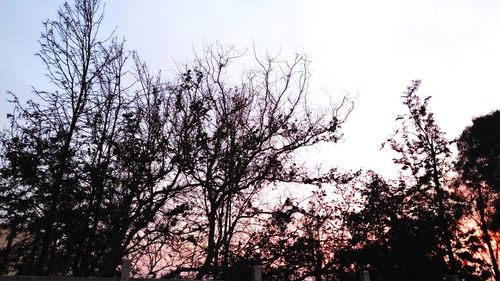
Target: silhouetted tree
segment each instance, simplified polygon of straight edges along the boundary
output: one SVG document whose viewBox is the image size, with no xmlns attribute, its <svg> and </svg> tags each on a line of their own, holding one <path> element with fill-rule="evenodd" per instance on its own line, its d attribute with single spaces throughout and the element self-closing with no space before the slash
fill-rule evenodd
<svg viewBox="0 0 500 281">
<path fill-rule="evenodd" d="M 216 46 L 207 49 L 202 57 L 198 57 L 195 64 L 181 75 L 181 83 L 175 88 L 177 121 L 172 121 L 178 136 L 177 150 L 181 153 L 176 160 L 189 185 L 197 187 L 195 195 L 189 195 L 193 215 L 197 218 L 192 224 L 192 229 L 196 229 L 194 248 L 201 247 L 204 253 L 197 277 L 200 278 L 210 273 L 218 277 L 227 272 L 232 247 L 243 218 L 247 218 L 253 199 L 263 187 L 270 184 L 294 179 L 292 166 L 294 155 L 298 150 L 323 141 L 337 141 L 340 127 L 351 107 L 346 100 L 330 112 L 311 109 L 305 100 L 308 90 L 308 63 L 305 57 L 298 55 L 289 62 L 268 57 L 264 59 L 254 57 L 258 67 L 243 72 L 241 81 L 234 81 L 230 78 L 232 73 L 230 66 L 241 56 L 231 48 Z"/>
<path fill-rule="evenodd" d="M 472 125 L 466 128 L 458 139 L 457 144 L 459 154 L 456 163 L 456 167 L 460 177 L 460 184 L 466 185 L 465 198 L 469 200 L 469 211 L 477 216 L 472 218 L 476 223 L 478 227 L 478 232 L 473 229 L 470 231 L 465 239 L 471 245 L 468 257 L 476 262 L 481 263 L 476 256 L 483 247 L 482 244 L 486 245 L 487 259 L 495 280 L 500 280 L 500 274 L 498 260 L 498 245 L 500 241 L 498 239 L 500 204 L 499 194 L 500 188 L 500 111 L 496 111 L 487 115 L 475 118 Z"/>
<path fill-rule="evenodd" d="M 462 206 L 457 203 L 454 192 L 448 185 L 447 173 L 451 170 L 451 153 L 443 133 L 435 122 L 433 115 L 428 108 L 429 97 L 422 100 L 416 93 L 421 81 L 414 81 L 402 97 L 408 112 L 397 117 L 399 127 L 391 138 L 386 142 L 397 154 L 394 163 L 402 168 L 399 180 L 393 182 L 385 180 L 373 172 L 369 172 L 359 191 L 364 201 L 364 207 L 351 213 L 347 218 L 349 232 L 351 236 L 349 247 L 338 252 L 339 262 L 346 272 L 353 268 L 357 270 L 368 269 L 372 274 L 373 280 L 400 280 L 404 278 L 410 280 L 440 280 L 446 274 L 459 272 L 455 251 L 459 245 L 456 241 L 457 213 Z"/>
<path fill-rule="evenodd" d="M 309 197 L 297 199 L 285 198 L 283 202 L 269 212 L 259 211 L 261 215 L 257 220 L 262 222 L 258 232 L 254 233 L 243 250 L 244 255 L 234 258 L 253 262 L 262 266 L 264 280 L 306 280 L 314 278 L 314 280 L 331 280 L 337 276 L 339 270 L 336 255 L 339 250 L 346 246 L 347 236 L 345 225 L 346 214 L 357 208 L 355 197 L 356 190 L 351 188 L 359 173 L 349 173 L 341 174 L 333 170 L 323 178 L 307 179 L 305 182 L 316 181 L 317 186 Z M 323 185 L 319 182 L 328 182 Z"/>
<path fill-rule="evenodd" d="M 172 99 L 159 77 L 150 74 L 134 53 L 125 51 L 122 43 L 114 39 L 101 39 L 99 31 L 103 17 L 99 0 L 76 0 L 74 5 L 63 4 L 55 21 L 46 21 L 40 42 L 40 57 L 46 65 L 53 90 L 35 91 L 38 102 L 30 101 L 25 105 L 14 98 L 14 112 L 10 116 L 11 125 L 2 135 L 1 199 L 2 220 L 12 233 L 23 233 L 24 239 L 6 252 L 3 267 L 7 269 L 7 264 L 21 274 L 51 275 L 68 274 L 83 276 L 113 276 L 123 257 L 141 249 L 143 240 L 154 229 L 152 225 L 161 211 L 166 221 L 168 216 L 182 212 L 184 207 L 165 204 L 182 188 L 176 184 L 180 172 L 173 164 L 174 153 L 170 144 L 171 131 L 170 118 Z"/>
<path fill-rule="evenodd" d="M 445 256 L 451 273 L 458 273 L 458 266 L 454 253 L 453 246 L 455 235 L 456 219 L 454 213 L 455 206 L 452 191 L 447 185 L 447 173 L 451 168 L 451 153 L 449 149 L 449 144 L 440 128 L 435 122 L 433 113 L 429 111 L 428 106 L 429 97 L 422 100 L 416 93 L 420 84 L 420 80 L 415 80 L 403 95 L 403 103 L 408 109 L 408 113 L 398 116 L 397 120 L 401 122 L 401 126 L 396 132 L 393 138 L 389 139 L 388 142 L 393 150 L 400 155 L 393 161 L 408 173 L 404 180 L 409 188 L 414 190 L 420 197 L 419 204 L 425 204 L 428 211 L 434 212 L 435 224 L 440 234 L 434 237 L 439 246 L 436 250 L 444 260 Z"/>
<path fill-rule="evenodd" d="M 357 190 L 360 194 L 363 205 L 362 209 L 354 210 L 347 217 L 346 222 L 350 237 L 349 242 L 346 247 L 337 251 L 336 260 L 339 264 L 340 272 L 346 274 L 352 271 L 369 270 L 371 280 L 441 280 L 447 271 L 445 261 L 436 252 L 437 243 L 436 238 L 442 233 L 435 225 L 435 213 L 426 204 L 422 204 L 422 195 L 414 192 L 404 181 L 389 182 L 372 172 L 368 172 L 363 180 L 364 184 Z"/>
<path fill-rule="evenodd" d="M 71 196 L 69 190 L 74 189 L 77 182 L 78 165 L 72 158 L 76 152 L 72 145 L 81 133 L 77 125 L 87 106 L 87 102 L 100 69 L 113 58 L 102 51 L 102 43 L 96 37 L 97 26 L 102 22 L 98 14 L 99 7 L 95 1 L 80 1 L 73 7 L 66 3 L 60 11 L 58 20 L 44 22 L 45 30 L 40 40 L 41 50 L 38 54 L 47 66 L 49 79 L 59 91 L 35 91 L 42 101 L 46 101 L 46 107 L 31 101 L 25 109 L 15 100 L 17 106 L 15 115 L 11 115 L 12 134 L 3 142 L 6 148 L 7 168 L 3 173 L 3 177 L 12 177 L 8 188 L 17 189 L 25 189 L 25 196 L 29 198 L 27 209 L 31 210 L 30 218 L 33 220 L 30 225 L 31 251 L 34 255 L 22 257 L 27 261 L 23 264 L 31 269 L 26 270 L 40 275 L 52 270 L 59 271 L 46 263 L 52 251 L 55 251 L 55 243 L 63 234 L 57 221 L 64 213 L 63 209 L 72 209 L 72 204 L 63 204 L 63 196 Z M 22 196 L 17 195 L 15 200 L 21 200 Z"/>
</svg>

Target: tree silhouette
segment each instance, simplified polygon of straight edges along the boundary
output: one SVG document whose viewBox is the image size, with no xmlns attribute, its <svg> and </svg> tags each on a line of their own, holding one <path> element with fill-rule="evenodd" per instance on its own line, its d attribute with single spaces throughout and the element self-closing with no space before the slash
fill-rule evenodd
<svg viewBox="0 0 500 281">
<path fill-rule="evenodd" d="M 451 153 L 448 147 L 449 143 L 445 138 L 444 134 L 435 122 L 433 115 L 428 108 L 429 98 L 422 99 L 416 94 L 421 81 L 414 81 L 402 97 L 407 113 L 396 117 L 399 125 L 394 135 L 386 142 L 397 155 L 393 162 L 401 168 L 400 178 L 396 181 L 387 181 L 373 172 L 368 172 L 364 183 L 359 191 L 364 201 L 364 207 L 351 213 L 347 218 L 351 246 L 338 252 L 339 262 L 347 271 L 352 267 L 371 270 L 373 280 L 400 280 L 404 278 L 411 280 L 440 280 L 445 274 L 460 273 L 454 250 L 460 245 L 456 242 L 456 213 L 462 206 L 457 202 L 454 190 L 448 187 L 447 175 L 451 168 Z"/>
<path fill-rule="evenodd" d="M 472 125 L 464 129 L 457 141 L 457 145 L 459 154 L 456 163 L 456 167 L 460 177 L 460 183 L 467 187 L 466 196 L 469 200 L 470 212 L 477 213 L 478 217 L 477 223 L 480 232 L 479 239 L 477 239 L 477 233 L 473 232 L 469 234 L 468 241 L 475 241 L 474 247 L 482 248 L 481 243 L 485 244 L 491 270 L 494 275 L 495 280 L 500 280 L 500 274 L 498 260 L 498 243 L 500 242 L 496 233 L 499 230 L 500 202 L 498 195 L 500 190 L 500 136 L 498 132 L 500 131 L 500 111 L 496 111 L 487 115 L 475 118 Z"/>
<path fill-rule="evenodd" d="M 343 173 L 333 170 L 322 178 L 310 179 L 318 184 L 309 197 L 296 199 L 286 198 L 270 212 L 262 212 L 268 216 L 260 217 L 263 222 L 262 226 L 258 232 L 254 234 L 244 249 L 244 255 L 235 259 L 241 259 L 262 265 L 264 280 L 306 280 L 314 278 L 314 280 L 331 280 L 338 277 L 339 268 L 336 256 L 339 250 L 345 247 L 346 235 L 345 219 L 348 212 L 357 207 L 354 199 L 356 190 L 352 188 L 353 182 L 357 180 L 358 173 Z"/>
<path fill-rule="evenodd" d="M 110 37 L 102 40 L 98 32 L 103 18 L 100 3 L 96 0 L 76 0 L 73 6 L 66 3 L 60 9 L 56 20 L 46 22 L 40 42 L 41 49 L 39 55 L 46 65 L 53 90 L 35 91 L 38 102 L 29 101 L 26 105 L 14 98 L 14 112 L 10 116 L 10 127 L 2 133 L 1 201 L 3 221 L 13 236 L 20 234 L 25 238 L 13 247 L 12 242 L 4 255 L 3 270 L 12 269 L 20 274 L 41 275 L 71 274 L 77 276 L 114 276 L 122 258 L 142 249 L 141 242 L 156 228 L 152 224 L 161 211 L 165 218 L 183 211 L 183 206 L 165 204 L 183 187 L 176 184 L 180 172 L 173 164 L 174 152 L 170 146 L 170 97 L 159 77 L 152 75 L 134 53 L 125 50 L 122 42 Z"/>
<path fill-rule="evenodd" d="M 403 103 L 409 111 L 397 118 L 401 125 L 400 129 L 396 130 L 394 137 L 388 140 L 392 150 L 399 154 L 399 158 L 394 159 L 395 164 L 400 165 L 402 170 L 408 172 L 404 180 L 409 187 L 420 197 L 420 204 L 426 204 L 427 211 L 435 212 L 434 219 L 439 230 L 434 233 L 442 233 L 434 238 L 445 251 L 437 250 L 439 254 L 446 257 L 450 272 L 455 273 L 459 272 L 453 248 L 455 221 L 453 210 L 458 206 L 454 202 L 452 194 L 446 183 L 446 174 L 451 168 L 451 153 L 448 147 L 449 143 L 444 136 L 444 134 L 435 122 L 433 113 L 429 111 L 428 106 L 429 97 L 422 100 L 416 93 L 420 85 L 420 80 L 415 80 L 402 97 Z"/>
<path fill-rule="evenodd" d="M 448 270 L 444 259 L 436 252 L 439 242 L 437 238 L 441 233 L 435 222 L 435 212 L 426 205 L 422 203 L 422 195 L 415 191 L 403 181 L 386 181 L 374 172 L 368 172 L 364 177 L 364 183 L 358 191 L 362 195 L 363 207 L 359 210 L 353 210 L 347 217 L 347 228 L 350 234 L 349 244 L 337 252 L 337 258 L 341 271 L 347 273 L 353 269 L 360 270 L 370 270 L 370 280 L 441 280 Z"/>
<path fill-rule="evenodd" d="M 413 81 L 402 97 L 407 112 L 397 117 L 398 129 L 386 143 L 397 155 L 393 162 L 401 168 L 399 180 L 386 180 L 372 171 L 342 174 L 333 169 L 329 173 L 315 177 L 297 161 L 297 155 L 322 142 L 337 142 L 341 136 L 340 131 L 353 106 L 346 96 L 332 108 L 314 109 L 308 101 L 309 62 L 304 55 L 296 55 L 291 60 L 240 53 L 231 47 L 217 45 L 208 47 L 168 83 L 158 74 L 152 74 L 136 53 L 125 49 L 124 43 L 112 35 L 102 36 L 103 7 L 99 0 L 75 0 L 74 5 L 64 4 L 53 21 L 45 21 L 38 55 L 46 66 L 50 87 L 44 90 L 34 89 L 34 99 L 24 103 L 12 94 L 13 112 L 8 115 L 9 127 L 0 133 L 0 232 L 5 238 L 5 247 L 0 250 L 0 274 L 97 276 L 114 277 L 123 258 L 133 259 L 134 273 L 155 277 L 162 273 L 167 278 L 187 271 L 199 279 L 230 277 L 248 264 L 262 264 L 266 280 L 352 280 L 354 271 L 368 269 L 374 280 L 440 280 L 447 274 L 454 274 L 471 281 L 499 278 L 498 253 L 500 217 L 500 111 L 476 118 L 457 140 L 458 157 L 454 166 L 448 142 L 429 109 L 429 99 L 417 96 L 420 81 Z M 269 187 L 279 188 L 283 184 L 316 186 L 310 197 L 300 199 L 288 197 L 267 208 L 261 206 L 263 192 Z M 476 226 L 465 228 L 469 218 L 475 219 Z M 450 179 L 454 168 L 458 174 L 453 185 Z M 237 71 L 236 63 L 246 63 L 243 71 Z"/>
<path fill-rule="evenodd" d="M 155 265 L 166 241 L 180 241 L 192 249 L 191 262 L 200 277 L 208 275 L 221 276 L 227 274 L 236 234 L 257 193 L 268 184 L 283 181 L 303 181 L 292 159 L 298 150 L 323 141 L 338 141 L 339 129 L 352 108 L 346 99 L 330 111 L 311 109 L 306 101 L 309 72 L 306 57 L 298 55 L 289 62 L 255 57 L 257 67 L 244 72 L 241 82 L 232 82 L 229 64 L 241 57 L 232 50 L 218 46 L 210 49 L 190 68 L 181 73 L 176 81 L 164 83 L 158 75 L 152 75 L 134 52 L 125 51 L 124 44 L 111 36 L 102 38 L 99 32 L 103 18 L 102 7 L 98 0 L 75 0 L 74 5 L 64 4 L 59 11 L 57 19 L 45 22 L 41 39 L 39 56 L 47 67 L 47 75 L 53 89 L 35 91 L 37 100 L 25 104 L 14 98 L 14 110 L 10 117 L 10 127 L 2 133 L 2 155 L 0 199 L 3 217 L 1 222 L 9 231 L 8 245 L 2 255 L 1 270 L 33 275 L 114 276 L 122 257 L 133 257 L 138 266 L 145 255 L 150 257 L 150 274 L 158 274 Z M 22 241 L 14 243 L 13 237 L 22 237 Z"/>
<path fill-rule="evenodd" d="M 230 80 L 231 64 L 242 56 L 230 48 L 215 46 L 207 49 L 202 57 L 198 57 L 194 66 L 181 74 L 181 83 L 173 89 L 176 97 L 176 121 L 172 122 L 179 137 L 176 149 L 180 152 L 176 161 L 185 176 L 188 185 L 195 187 L 195 196 L 188 195 L 193 214 L 198 219 L 192 223 L 192 227 L 200 238 L 195 240 L 195 245 L 201 245 L 204 252 L 203 261 L 199 268 L 198 279 L 209 273 L 221 277 L 227 272 L 231 250 L 234 244 L 235 235 L 243 218 L 247 219 L 254 199 L 260 190 L 271 183 L 296 180 L 293 163 L 294 154 L 300 149 L 324 141 L 336 141 L 339 137 L 339 128 L 351 108 L 346 100 L 330 112 L 310 109 L 306 101 L 309 74 L 306 57 L 298 55 L 289 62 L 268 57 L 263 59 L 255 56 L 257 67 L 243 73 L 241 83 Z"/>
</svg>

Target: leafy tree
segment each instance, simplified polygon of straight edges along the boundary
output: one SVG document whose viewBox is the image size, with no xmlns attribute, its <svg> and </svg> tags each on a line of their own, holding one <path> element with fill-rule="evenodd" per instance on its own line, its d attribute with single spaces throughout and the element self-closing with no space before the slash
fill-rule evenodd
<svg viewBox="0 0 500 281">
<path fill-rule="evenodd" d="M 369 172 L 359 191 L 364 201 L 364 207 L 351 213 L 347 218 L 349 232 L 351 236 L 349 247 L 338 252 L 339 262 L 346 271 L 353 268 L 370 270 L 373 280 L 399 280 L 403 278 L 411 280 L 440 280 L 446 274 L 459 272 L 455 251 L 459 245 L 456 241 L 456 214 L 462 206 L 457 203 L 455 192 L 448 186 L 447 174 L 451 168 L 451 153 L 448 147 L 449 143 L 435 121 L 433 115 L 428 108 L 429 98 L 422 99 L 416 94 L 421 81 L 414 81 L 401 98 L 408 112 L 397 117 L 399 127 L 391 138 L 386 142 L 397 155 L 393 162 L 401 167 L 400 179 L 394 182 L 384 180 L 374 172 Z"/>
<path fill-rule="evenodd" d="M 475 118 L 472 125 L 464 129 L 457 141 L 457 145 L 459 154 L 456 163 L 456 167 L 460 177 L 460 183 L 466 186 L 464 197 L 469 200 L 470 212 L 476 214 L 478 228 L 477 232 L 473 230 L 469 232 L 466 238 L 468 243 L 476 250 L 471 253 L 477 253 L 482 247 L 482 242 L 486 246 L 485 253 L 488 257 L 489 267 L 494 276 L 495 280 L 500 280 L 500 274 L 498 260 L 498 248 L 497 246 L 499 242 L 497 233 L 499 229 L 500 203 L 499 197 L 500 187 L 500 136 L 498 133 L 500 130 L 500 111 L 496 111 L 487 115 Z M 472 254 L 469 259 L 481 263 Z"/>
<path fill-rule="evenodd" d="M 51 244 L 63 234 L 56 220 L 64 213 L 63 209 L 72 207 L 61 204 L 63 195 L 71 195 L 70 189 L 74 189 L 77 181 L 78 165 L 72 158 L 76 152 L 71 145 L 81 133 L 77 124 L 87 106 L 87 101 L 100 69 L 109 61 L 115 59 L 102 52 L 102 44 L 96 37 L 95 24 L 100 25 L 100 18 L 95 18 L 98 12 L 97 2 L 80 1 L 73 7 L 67 4 L 59 11 L 59 20 L 44 22 L 45 30 L 40 41 L 41 49 L 38 55 L 47 64 L 49 80 L 61 91 L 35 91 L 41 100 L 47 101 L 45 108 L 34 102 L 29 102 L 28 107 L 24 108 L 15 99 L 17 114 L 11 116 L 11 133 L 4 141 L 7 166 L 2 175 L 11 178 L 8 188 L 17 192 L 24 189 L 23 195 L 28 198 L 26 209 L 30 210 L 30 236 L 33 240 L 31 244 L 33 256 L 24 256 L 32 272 L 38 274 L 44 274 L 51 249 L 56 246 Z M 18 195 L 11 199 L 20 200 L 22 196 Z M 85 22 L 93 24 L 81 24 Z"/>
<path fill-rule="evenodd" d="M 428 106 L 429 97 L 422 100 L 416 93 L 420 85 L 420 81 L 416 79 L 403 95 L 403 103 L 409 111 L 396 119 L 402 124 L 393 137 L 387 141 L 393 150 L 399 154 L 399 158 L 394 159 L 395 164 L 399 164 L 404 171 L 408 171 L 404 180 L 420 199 L 418 204 L 424 204 L 427 211 L 435 212 L 433 216 L 437 229 L 434 233 L 441 233 L 434 237 L 437 246 L 436 251 L 448 264 L 450 272 L 455 273 L 459 271 L 453 248 L 455 237 L 456 218 L 453 210 L 459 207 L 454 201 L 452 191 L 447 184 L 447 173 L 451 168 L 449 143 L 435 121 L 433 113 L 429 111 Z"/>
<path fill-rule="evenodd" d="M 368 172 L 363 180 L 364 184 L 358 189 L 363 201 L 363 208 L 351 211 L 346 220 L 348 230 L 350 234 L 349 242 L 346 247 L 337 251 L 337 261 L 340 266 L 340 271 L 346 273 L 352 271 L 369 270 L 371 279 L 376 280 L 441 280 L 446 272 L 446 264 L 442 257 L 436 254 L 436 237 L 440 234 L 439 229 L 435 227 L 435 216 L 428 206 L 415 203 L 423 201 L 419 193 L 413 193 L 404 181 L 390 182 L 386 181 L 373 172 Z"/>
</svg>

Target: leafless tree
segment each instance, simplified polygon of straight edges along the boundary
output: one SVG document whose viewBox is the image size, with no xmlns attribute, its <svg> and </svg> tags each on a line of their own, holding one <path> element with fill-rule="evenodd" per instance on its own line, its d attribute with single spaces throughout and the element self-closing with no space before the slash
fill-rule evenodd
<svg viewBox="0 0 500 281">
<path fill-rule="evenodd" d="M 351 104 L 346 100 L 339 106 L 328 111 L 311 108 L 307 102 L 309 75 L 307 58 L 298 54 L 290 61 L 280 61 L 276 58 L 254 56 L 257 67 L 246 71 L 241 76 L 241 81 L 233 82 L 236 72 L 231 67 L 233 62 L 246 58 L 230 47 L 214 46 L 206 49 L 202 56 L 198 56 L 194 65 L 180 74 L 180 83 L 173 90 L 176 96 L 174 125 L 179 156 L 176 160 L 188 184 L 197 189 L 189 201 L 192 213 L 198 217 L 191 227 L 198 232 L 192 247 L 203 250 L 204 256 L 198 268 L 198 279 L 208 274 L 220 276 L 225 274 L 231 261 L 229 259 L 237 230 L 243 218 L 248 216 L 256 195 L 266 185 L 277 182 L 302 180 L 294 163 L 294 155 L 298 150 L 325 141 L 336 142 L 340 136 L 339 129 L 351 109 Z"/>
<path fill-rule="evenodd" d="M 176 152 L 171 150 L 170 140 L 171 132 L 170 117 L 172 102 L 171 94 L 158 75 L 152 75 L 135 53 L 126 51 L 122 42 L 110 37 L 100 39 L 99 31 L 103 17 L 99 0 L 76 0 L 74 5 L 64 4 L 55 21 L 47 21 L 40 42 L 41 48 L 39 55 L 45 63 L 53 90 L 35 91 L 39 101 L 25 105 L 15 99 L 15 110 L 11 117 L 11 128 L 3 134 L 2 143 L 5 152 L 2 156 L 2 207 L 8 214 L 5 220 L 12 229 L 28 233 L 18 249 L 17 259 L 10 262 L 19 273 L 40 275 L 51 274 L 70 274 L 80 276 L 114 276 L 122 258 L 141 250 L 141 241 L 150 239 L 148 230 L 160 212 L 173 215 L 182 211 L 182 207 L 165 204 L 183 187 L 176 184 L 180 172 L 172 161 Z"/>
</svg>

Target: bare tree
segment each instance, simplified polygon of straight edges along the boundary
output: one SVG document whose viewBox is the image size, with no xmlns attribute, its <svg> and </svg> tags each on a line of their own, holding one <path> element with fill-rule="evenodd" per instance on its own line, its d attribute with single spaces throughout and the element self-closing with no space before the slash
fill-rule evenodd
<svg viewBox="0 0 500 281">
<path fill-rule="evenodd" d="M 172 121 L 177 136 L 178 164 L 185 176 L 188 184 L 197 188 L 191 203 L 192 212 L 201 216 L 193 226 L 198 232 L 195 246 L 201 245 L 204 253 L 203 261 L 199 264 L 197 278 L 210 274 L 217 276 L 225 275 L 230 264 L 229 258 L 239 224 L 248 214 L 257 193 L 268 184 L 283 181 L 297 180 L 297 170 L 293 163 L 295 153 L 301 149 L 323 141 L 337 141 L 340 135 L 338 130 L 352 107 L 345 99 L 341 105 L 329 112 L 310 108 L 307 102 L 309 72 L 307 59 L 299 54 L 290 61 L 279 61 L 272 57 L 260 58 L 255 56 L 257 68 L 245 71 L 240 82 L 231 82 L 231 63 L 243 57 L 232 48 L 217 46 L 208 48 L 202 56 L 197 58 L 195 65 L 182 73 L 180 84 L 173 89 L 175 94 L 176 120 Z"/>
<path fill-rule="evenodd" d="M 14 177 L 32 176 L 29 184 L 35 190 L 26 193 L 33 201 L 31 208 L 35 208 L 32 214 L 40 216 L 29 230 L 33 255 L 25 263 L 31 264 L 27 270 L 37 274 L 43 274 L 51 269 L 51 248 L 56 247 L 53 243 L 63 235 L 57 222 L 66 206 L 62 204 L 65 192 L 77 181 L 78 164 L 70 160 L 75 153 L 73 146 L 82 133 L 78 128 L 78 124 L 87 108 L 87 104 L 98 75 L 103 66 L 115 59 L 112 54 L 104 52 L 103 42 L 97 38 L 97 32 L 102 19 L 97 1 L 77 1 L 74 6 L 66 4 L 60 9 L 57 20 L 44 22 L 45 29 L 40 40 L 41 51 L 37 54 L 46 64 L 49 78 L 57 91 L 35 91 L 35 93 L 45 104 L 41 106 L 32 101 L 25 109 L 18 104 L 17 110 L 18 116 L 11 115 L 14 135 L 6 144 L 11 151 L 7 153 L 12 174 L 3 174 Z M 32 163 L 31 172 L 37 173 L 46 168 L 44 175 L 26 175 L 24 170 L 15 171 L 16 161 L 25 157 L 35 160 L 39 155 L 42 159 Z"/>
<path fill-rule="evenodd" d="M 41 47 L 39 55 L 46 64 L 49 78 L 55 89 L 50 91 L 34 91 L 40 101 L 25 105 L 15 100 L 15 110 L 11 117 L 11 126 L 3 135 L 1 207 L 7 214 L 4 220 L 13 233 L 17 231 L 27 234 L 9 263 L 20 273 L 41 275 L 50 274 L 69 274 L 83 276 L 113 276 L 123 257 L 141 250 L 141 241 L 149 239 L 151 225 L 161 211 L 168 216 L 182 212 L 182 207 L 165 204 L 183 187 L 176 184 L 180 172 L 172 161 L 175 154 L 170 145 L 171 128 L 170 117 L 172 102 L 171 94 L 158 75 L 152 75 L 135 54 L 125 50 L 122 42 L 110 37 L 100 40 L 99 31 L 103 17 L 99 0 L 76 0 L 74 5 L 64 4 L 55 21 L 47 21 L 40 41 Z"/>
<path fill-rule="evenodd" d="M 2 214 L 1 222 L 8 227 L 12 238 L 21 232 L 24 239 L 15 245 L 11 242 L 2 259 L 2 269 L 11 268 L 21 274 L 47 275 L 114 276 L 122 257 L 134 257 L 136 264 L 148 259 L 151 276 L 157 273 L 157 267 L 167 268 L 172 262 L 160 263 L 158 253 L 162 252 L 165 241 L 182 244 L 192 250 L 188 258 L 200 278 L 209 274 L 221 276 L 227 272 L 234 243 L 242 221 L 252 216 L 248 211 L 260 190 L 271 183 L 283 181 L 303 181 L 302 174 L 294 163 L 296 151 L 323 141 L 337 141 L 340 136 L 338 130 L 352 108 L 346 99 L 330 111 L 313 109 L 307 104 L 308 81 L 308 60 L 299 54 L 289 62 L 254 56 L 257 67 L 244 73 L 240 81 L 233 83 L 230 65 L 242 57 L 231 49 L 219 47 L 210 48 L 172 84 L 163 83 L 159 75 L 152 75 L 135 53 L 126 51 L 122 42 L 110 36 L 102 37 L 99 32 L 103 18 L 100 0 L 75 0 L 74 5 L 64 4 L 59 11 L 57 20 L 45 22 L 41 39 L 39 56 L 47 67 L 47 74 L 53 89 L 35 92 L 38 102 L 30 101 L 26 104 L 14 99 L 14 112 L 10 115 L 11 125 L 2 135 L 0 206 Z"/>
</svg>

